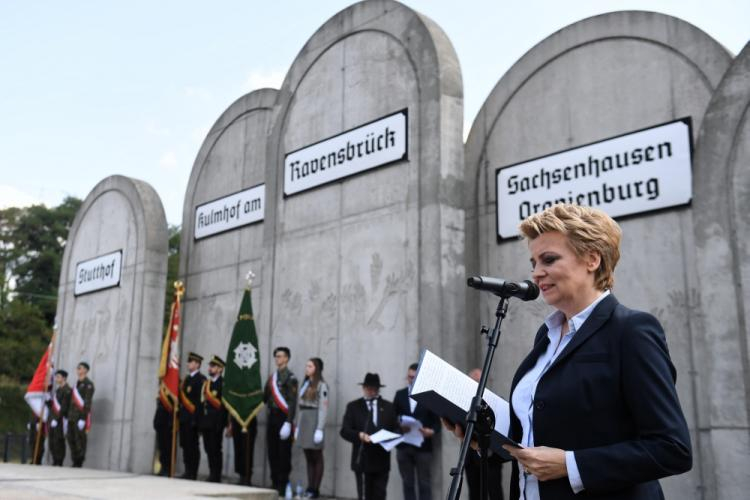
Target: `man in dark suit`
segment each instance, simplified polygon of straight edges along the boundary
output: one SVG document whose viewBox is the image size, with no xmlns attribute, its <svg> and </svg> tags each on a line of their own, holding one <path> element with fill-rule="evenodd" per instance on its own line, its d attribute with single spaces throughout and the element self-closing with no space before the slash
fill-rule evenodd
<svg viewBox="0 0 750 500">
<path fill-rule="evenodd" d="M 187 365 L 189 372 L 181 384 L 179 398 L 179 429 L 180 445 L 183 451 L 183 459 L 185 470 L 181 478 L 186 479 L 196 479 L 200 460 L 199 433 L 199 427 L 201 399 L 201 392 L 206 377 L 199 372 L 203 357 L 190 351 Z"/>
<path fill-rule="evenodd" d="M 418 500 L 431 500 L 431 486 L 432 438 L 439 429 L 439 418 L 422 405 L 418 405 L 416 401 L 409 397 L 409 392 L 416 376 L 418 365 L 416 362 L 409 366 L 407 373 L 408 386 L 396 392 L 394 399 L 395 410 L 401 422 L 401 428 L 404 433 L 408 432 L 410 428 L 406 423 L 407 417 L 415 419 L 421 424 L 419 431 L 423 439 L 421 446 L 402 442 L 397 449 L 397 461 L 403 484 L 404 500 L 417 500 L 416 489 L 419 493 Z"/>
<path fill-rule="evenodd" d="M 200 422 L 199 424 L 209 465 L 209 482 L 221 482 L 221 476 L 223 457 L 222 447 L 224 430 L 227 424 L 227 412 L 222 403 L 222 392 L 223 380 L 222 373 L 225 365 L 222 359 L 214 355 L 209 364 L 208 372 L 209 377 L 204 381 L 201 398 L 202 402 Z"/>
<path fill-rule="evenodd" d="M 396 433 L 399 427 L 393 404 L 379 397 L 379 389 L 385 386 L 380 384 L 379 374 L 367 373 L 362 384 L 363 397 L 348 403 L 343 420 L 340 433 L 341 437 L 352 443 L 351 467 L 356 476 L 358 500 L 378 500 L 385 499 L 390 467 L 390 455 L 378 444 L 371 443 L 370 436 L 383 428 Z"/>
</svg>

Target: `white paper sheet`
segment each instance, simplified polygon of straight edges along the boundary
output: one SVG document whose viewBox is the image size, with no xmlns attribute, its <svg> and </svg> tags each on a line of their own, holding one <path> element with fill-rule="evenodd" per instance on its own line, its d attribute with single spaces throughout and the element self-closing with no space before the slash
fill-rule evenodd
<svg viewBox="0 0 750 500">
<path fill-rule="evenodd" d="M 402 415 L 400 418 L 402 426 L 408 427 L 408 429 L 403 436 L 403 442 L 417 447 L 421 447 L 424 441 L 424 437 L 420 430 L 423 427 L 420 421 L 410 416 Z"/>
<path fill-rule="evenodd" d="M 380 442 L 392 440 L 401 437 L 401 435 L 389 431 L 385 429 L 381 429 L 375 433 L 370 436 L 370 441 L 374 444 L 380 443 Z"/>
<path fill-rule="evenodd" d="M 404 441 L 404 437 L 400 435 L 400 437 L 386 441 L 381 441 L 383 442 L 378 443 L 385 451 L 389 452 L 399 444 Z"/>
</svg>

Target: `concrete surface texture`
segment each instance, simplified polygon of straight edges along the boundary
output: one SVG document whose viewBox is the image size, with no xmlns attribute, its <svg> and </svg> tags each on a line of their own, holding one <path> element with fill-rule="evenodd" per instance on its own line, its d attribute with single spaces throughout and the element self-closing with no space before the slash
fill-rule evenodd
<svg viewBox="0 0 750 500">
<path fill-rule="evenodd" d="M 162 204 L 153 188 L 145 182 L 121 176 L 111 176 L 101 181 L 85 199 L 71 227 L 62 262 L 57 313 L 59 333 L 55 354 L 55 366 L 69 371 L 69 384 L 76 385 L 76 365 L 83 360 L 91 365 L 90 377 L 96 386 L 92 411 L 92 427 L 88 437 L 88 449 L 84 466 L 117 471 L 151 472 L 152 466 L 154 435 L 151 426 L 156 394 L 155 386 L 162 329 L 167 250 L 167 226 Z M 122 249 L 122 268 L 119 286 L 74 296 L 77 263 Z"/>
<path fill-rule="evenodd" d="M 189 351 L 195 351 L 205 357 L 203 372 L 206 373 L 208 359 L 214 354 L 225 360 L 233 326 L 237 316 L 248 270 L 253 269 L 257 276 L 253 284 L 253 306 L 255 311 L 259 311 L 263 299 L 262 290 L 263 222 L 245 226 L 198 240 L 194 239 L 194 223 L 196 206 L 263 183 L 266 175 L 265 148 L 276 91 L 272 89 L 262 89 L 248 94 L 235 101 L 218 119 L 204 141 L 193 166 L 184 202 L 180 263 L 180 275 L 185 281 L 185 290 L 183 316 L 182 361 L 183 373 Z M 256 447 L 253 478 L 260 478 L 264 474 L 263 443 L 259 436 Z M 224 468 L 226 474 L 234 475 L 232 440 L 224 440 Z M 268 337 L 259 336 L 261 352 L 268 353 Z M 268 366 L 270 357 L 261 357 L 262 373 Z M 204 455 L 201 461 L 201 471 L 207 474 L 207 462 Z M 177 462 L 181 468 L 182 462 L 179 456 Z"/>
<path fill-rule="evenodd" d="M 679 19 L 650 12 L 616 12 L 586 19 L 559 30 L 530 50 L 501 78 L 474 121 L 466 146 L 466 251 L 468 272 L 522 280 L 530 276 L 526 245 L 518 240 L 496 241 L 495 214 L 495 172 L 497 168 L 687 116 L 691 117 L 694 139 L 701 128 L 708 103 L 731 62 L 733 57 L 707 34 Z M 730 297 L 718 307 L 703 294 L 697 276 L 718 277 L 718 273 L 700 273 L 696 252 L 704 247 L 709 261 L 718 256 L 697 229 L 715 206 L 727 194 L 710 186 L 723 181 L 718 179 L 707 182 L 694 180 L 694 205 L 619 220 L 623 230 L 622 257 L 617 269 L 614 293 L 623 304 L 655 314 L 665 326 L 672 358 L 678 370 L 677 387 L 693 440 L 695 464 L 691 472 L 661 481 L 667 498 L 731 498 L 709 494 L 717 469 L 713 466 L 710 449 L 702 446 L 699 430 L 708 426 L 744 425 L 741 438 L 747 443 L 745 394 L 747 377 L 733 374 L 741 365 L 709 364 L 698 351 L 706 336 L 699 319 L 722 316 L 725 310 L 737 315 L 737 301 Z M 541 301 L 530 304 L 512 303 L 490 384 L 500 394 L 507 397 L 513 373 L 531 347 L 535 332 L 549 311 Z M 477 331 L 478 320 L 491 321 L 496 303 L 486 294 L 467 292 L 468 331 Z M 730 378 L 736 383 L 730 388 L 711 395 L 700 381 L 712 372 L 720 380 Z M 700 416 L 709 414 L 712 402 L 730 405 L 732 418 L 709 420 Z M 725 177 L 730 166 L 726 163 L 695 167 L 698 175 Z M 722 468 L 746 470 L 747 447 L 741 460 L 725 456 Z M 736 326 L 726 346 L 738 347 Z M 736 194 L 747 192 L 746 176 Z M 740 270 L 727 262 L 727 272 Z M 731 217 L 722 220 L 725 228 Z"/>
<path fill-rule="evenodd" d="M 324 375 L 331 387 L 322 493 L 351 498 L 356 496 L 354 477 L 350 469 L 350 444 L 337 436 L 347 401 L 363 396 L 359 385 L 366 372 L 378 372 L 386 387 L 381 394 L 392 401 L 395 391 L 406 385 L 406 369 L 426 346 L 445 355 L 451 362 L 466 363 L 465 339 L 458 334 L 464 323 L 463 188 L 462 110 L 463 94 L 459 64 L 449 39 L 431 20 L 394 1 L 368 1 L 352 5 L 327 21 L 307 42 L 294 61 L 279 92 L 267 152 L 267 207 L 264 234 L 261 303 L 257 310 L 265 367 L 270 367 L 271 346 L 286 345 L 292 350 L 291 368 L 301 378 L 305 361 L 315 355 L 325 360 Z M 408 160 L 401 161 L 291 196 L 283 197 L 284 155 L 403 109 L 408 109 Z M 435 466 L 435 496 L 443 496 L 442 482 L 448 468 L 439 451 Z M 394 457 L 388 496 L 399 497 L 401 485 Z M 293 478 L 305 482 L 304 463 L 297 448 Z"/>
<path fill-rule="evenodd" d="M 689 316 L 696 326 L 695 347 L 697 371 L 696 384 L 697 414 L 698 440 L 706 498 L 745 498 L 750 488 L 750 470 L 747 463 L 750 445 L 750 352 L 747 347 L 750 342 L 747 320 L 750 291 L 745 284 L 750 276 L 750 222 L 747 215 L 750 211 L 750 122 L 747 117 L 750 106 L 750 43 L 735 59 L 716 90 L 706 112 L 696 146 L 694 177 L 693 226 L 696 258 L 695 267 L 699 309 Z"/>
<path fill-rule="evenodd" d="M 165 478 L 147 475 L 88 469 L 78 469 L 12 464 L 0 464 L 0 498 L 7 499 L 44 500 L 93 499 L 137 499 L 141 498 L 160 499 L 207 499 L 214 498 L 252 500 L 278 500 L 278 495 L 274 491 L 266 489 Z"/>
</svg>

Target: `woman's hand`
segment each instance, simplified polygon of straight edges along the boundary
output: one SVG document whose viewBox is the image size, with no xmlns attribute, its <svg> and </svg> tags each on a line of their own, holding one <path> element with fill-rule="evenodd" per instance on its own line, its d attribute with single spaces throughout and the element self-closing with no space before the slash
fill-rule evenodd
<svg viewBox="0 0 750 500">
<path fill-rule="evenodd" d="M 535 476 L 541 481 L 546 481 L 560 478 L 567 477 L 567 468 L 565 456 L 565 451 L 560 449 L 547 447 L 519 448 L 503 445 L 503 448 L 507 451 L 518 461 L 519 465 L 527 474 L 531 474 Z"/>
</svg>

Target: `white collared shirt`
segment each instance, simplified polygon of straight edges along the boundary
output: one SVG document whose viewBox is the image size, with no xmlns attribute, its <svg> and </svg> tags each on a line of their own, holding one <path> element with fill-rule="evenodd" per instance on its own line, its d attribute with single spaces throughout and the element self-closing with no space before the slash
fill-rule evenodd
<svg viewBox="0 0 750 500">
<path fill-rule="evenodd" d="M 557 357 L 565 348 L 590 315 L 598 303 L 610 294 L 610 290 L 606 290 L 587 307 L 568 321 L 569 332 L 560 339 L 565 315 L 560 311 L 555 311 L 544 320 L 548 330 L 547 336 L 550 342 L 545 352 L 540 355 L 534 367 L 523 376 L 515 388 L 511 397 L 512 403 L 512 410 L 520 421 L 523 433 L 521 443 L 525 447 L 534 447 L 533 423 L 534 397 L 538 383 Z M 539 482 L 536 476 L 524 473 L 523 469 L 519 466 L 519 475 L 520 499 L 531 500 L 540 500 Z M 584 489 L 573 451 L 566 451 L 565 456 L 569 482 L 574 492 L 578 493 Z"/>
<path fill-rule="evenodd" d="M 411 384 L 408 386 L 407 395 L 410 407 L 410 411 L 412 415 L 413 415 L 417 406 L 417 401 L 411 398 L 410 396 L 412 388 Z"/>
<path fill-rule="evenodd" d="M 190 372 L 190 377 L 192 377 L 196 375 L 200 370 L 197 370 Z"/>
<path fill-rule="evenodd" d="M 369 410 L 372 416 L 372 421 L 377 428 L 378 422 L 378 417 L 377 404 L 378 398 L 376 397 L 370 400 L 365 400 L 367 404 Z"/>
</svg>

